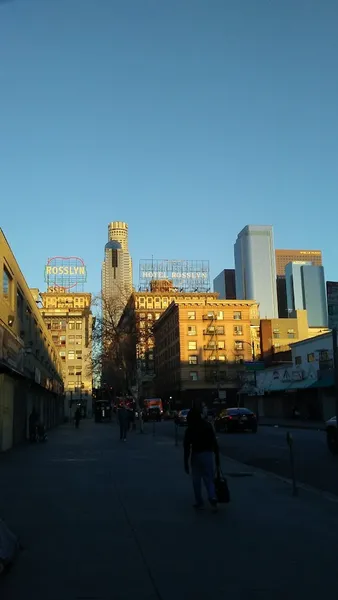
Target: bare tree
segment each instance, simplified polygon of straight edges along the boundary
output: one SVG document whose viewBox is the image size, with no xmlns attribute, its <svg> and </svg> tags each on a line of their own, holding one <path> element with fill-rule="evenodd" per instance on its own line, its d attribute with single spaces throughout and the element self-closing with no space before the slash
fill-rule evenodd
<svg viewBox="0 0 338 600">
<path fill-rule="evenodd" d="M 153 335 L 150 327 L 141 331 L 139 319 L 134 305 L 133 294 L 128 299 L 122 294 L 117 297 L 104 297 L 100 295 L 95 298 L 93 304 L 97 308 L 92 337 L 92 350 L 91 371 L 93 378 L 102 378 L 102 383 L 114 389 L 116 393 L 128 393 L 136 383 L 137 373 L 137 348 L 140 340 L 144 341 L 145 335 L 148 339 Z"/>
</svg>

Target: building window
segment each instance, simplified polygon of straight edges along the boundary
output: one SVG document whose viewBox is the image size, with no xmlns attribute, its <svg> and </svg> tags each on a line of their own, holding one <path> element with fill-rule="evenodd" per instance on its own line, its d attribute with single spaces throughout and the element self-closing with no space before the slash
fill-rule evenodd
<svg viewBox="0 0 338 600">
<path fill-rule="evenodd" d="M 234 326 L 233 331 L 233 332 L 235 336 L 239 336 L 243 335 L 243 327 L 241 326 Z"/>
<path fill-rule="evenodd" d="M 76 350 L 76 359 L 78 360 L 82 360 L 82 350 Z"/>
<path fill-rule="evenodd" d="M 65 361 L 66 357 L 66 352 L 62 351 L 60 351 L 59 354 L 61 360 L 64 361 Z"/>
<path fill-rule="evenodd" d="M 147 317 L 148 321 L 152 321 L 153 320 L 153 316 L 152 313 L 148 313 Z"/>
<path fill-rule="evenodd" d="M 288 332 L 288 338 L 290 339 L 294 339 L 295 337 L 295 333 L 293 332 Z"/>
<path fill-rule="evenodd" d="M 20 321 L 23 322 L 23 316 L 24 302 L 23 295 L 19 290 L 17 287 L 17 313 Z"/>
<path fill-rule="evenodd" d="M 224 355 L 219 355 L 218 360 L 222 362 L 225 362 L 226 360 L 226 356 Z"/>
<path fill-rule="evenodd" d="M 239 363 L 242 364 L 244 360 L 244 356 L 242 355 L 237 355 L 235 358 L 235 363 Z"/>
<path fill-rule="evenodd" d="M 198 363 L 198 356 L 196 355 L 190 355 L 188 359 L 189 366 L 190 365 L 197 365 Z"/>
<path fill-rule="evenodd" d="M 296 356 L 295 359 L 295 364 L 297 365 L 301 365 L 302 363 L 302 357 L 300 356 Z"/>
<path fill-rule="evenodd" d="M 234 311 L 234 315 L 233 316 L 234 320 L 241 320 L 242 318 L 242 312 L 240 311 Z"/>
<path fill-rule="evenodd" d="M 76 321 L 76 330 L 82 330 L 82 321 Z"/>
<path fill-rule="evenodd" d="M 224 313 L 223 311 L 219 311 L 217 315 L 217 320 L 224 320 Z"/>
<path fill-rule="evenodd" d="M 197 348 L 197 341 L 189 341 L 188 344 L 188 350 L 196 350 Z"/>
<path fill-rule="evenodd" d="M 278 339 L 279 337 L 280 339 L 280 333 L 279 329 L 273 329 L 273 337 Z"/>
<path fill-rule="evenodd" d="M 309 353 L 307 356 L 307 362 L 314 362 L 315 360 L 315 354 L 313 353 Z"/>
<path fill-rule="evenodd" d="M 69 324 L 68 325 L 70 330 L 74 330 L 75 328 L 75 322 L 73 321 L 69 321 Z"/>
<path fill-rule="evenodd" d="M 82 345 L 82 335 L 76 335 L 76 345 Z"/>
<path fill-rule="evenodd" d="M 196 327 L 194 326 L 188 326 L 188 336 L 196 336 L 197 334 Z"/>
<path fill-rule="evenodd" d="M 218 326 L 216 329 L 216 334 L 220 335 L 224 335 L 224 326 Z"/>
<path fill-rule="evenodd" d="M 319 354 L 319 357 L 320 361 L 328 361 L 329 359 L 329 352 L 326 350 L 321 350 Z"/>
<path fill-rule="evenodd" d="M 218 342 L 218 349 L 225 349 L 225 341 L 221 341 L 223 340 L 219 341 Z"/>
<path fill-rule="evenodd" d="M 210 350 L 216 349 L 217 346 L 216 343 L 217 342 L 211 341 L 206 345 L 205 349 Z"/>
<path fill-rule="evenodd" d="M 68 353 L 68 360 L 74 360 L 75 358 L 75 351 L 73 350 L 69 350 Z"/>
<path fill-rule="evenodd" d="M 75 337 L 74 335 L 70 335 L 68 338 L 68 341 L 70 345 L 74 345 L 75 343 Z"/>
<path fill-rule="evenodd" d="M 66 345 L 66 336 L 62 335 L 59 339 L 60 339 L 60 343 L 62 346 Z"/>
<path fill-rule="evenodd" d="M 191 320 L 195 320 L 196 318 L 196 312 L 194 311 L 188 311 L 188 319 Z"/>
<path fill-rule="evenodd" d="M 241 341 L 235 341 L 235 350 L 243 350 L 243 342 Z"/>
<path fill-rule="evenodd" d="M 146 317 L 146 313 L 142 312 L 141 314 L 140 312 L 140 319 L 145 319 Z"/>
<path fill-rule="evenodd" d="M 75 373 L 74 368 L 75 367 L 69 367 L 68 372 L 68 376 L 74 376 Z"/>
<path fill-rule="evenodd" d="M 11 304 L 12 300 L 12 289 L 13 281 L 11 276 L 8 270 L 4 266 L 3 271 L 3 296 L 4 300 Z"/>
<path fill-rule="evenodd" d="M 160 317 L 160 313 L 155 313 L 155 320 L 158 320 Z"/>
<path fill-rule="evenodd" d="M 190 380 L 194 381 L 198 381 L 198 373 L 195 371 L 191 371 L 189 375 L 190 379 Z"/>
</svg>

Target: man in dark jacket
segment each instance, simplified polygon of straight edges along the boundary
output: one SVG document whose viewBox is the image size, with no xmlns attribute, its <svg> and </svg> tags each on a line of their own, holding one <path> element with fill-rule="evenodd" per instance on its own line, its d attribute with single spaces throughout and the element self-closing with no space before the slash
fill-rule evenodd
<svg viewBox="0 0 338 600">
<path fill-rule="evenodd" d="M 191 465 L 194 491 L 196 504 L 194 505 L 196 509 L 200 509 L 204 506 L 201 487 L 202 478 L 208 495 L 209 502 L 213 510 L 217 510 L 217 502 L 214 482 L 215 474 L 214 457 L 215 455 L 216 468 L 219 469 L 220 462 L 219 453 L 219 448 L 215 434 L 211 424 L 203 419 L 199 410 L 194 408 L 188 413 L 187 422 L 188 426 L 184 438 L 184 464 L 186 473 L 189 474 L 189 461 L 191 457 Z"/>
</svg>

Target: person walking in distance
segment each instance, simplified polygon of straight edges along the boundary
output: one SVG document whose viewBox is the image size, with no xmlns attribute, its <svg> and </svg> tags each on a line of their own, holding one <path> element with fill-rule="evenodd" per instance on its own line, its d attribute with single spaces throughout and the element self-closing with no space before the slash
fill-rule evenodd
<svg viewBox="0 0 338 600">
<path fill-rule="evenodd" d="M 191 462 L 192 475 L 196 509 L 202 509 L 204 505 L 202 494 L 202 479 L 207 492 L 208 500 L 214 512 L 217 511 L 217 501 L 214 481 L 215 473 L 214 457 L 217 471 L 220 467 L 219 446 L 214 431 L 210 423 L 204 419 L 198 409 L 194 408 L 188 413 L 187 420 L 187 427 L 184 439 L 184 465 L 187 475 L 190 471 L 189 462 Z"/>
<path fill-rule="evenodd" d="M 79 428 L 80 418 L 81 420 L 81 414 L 80 407 L 77 407 L 77 408 L 74 415 L 75 427 L 78 428 Z"/>
<path fill-rule="evenodd" d="M 123 401 L 118 411 L 118 416 L 120 428 L 120 440 L 126 442 L 128 428 L 129 426 L 129 415 L 128 410 L 125 405 L 125 401 L 124 403 Z"/>
</svg>

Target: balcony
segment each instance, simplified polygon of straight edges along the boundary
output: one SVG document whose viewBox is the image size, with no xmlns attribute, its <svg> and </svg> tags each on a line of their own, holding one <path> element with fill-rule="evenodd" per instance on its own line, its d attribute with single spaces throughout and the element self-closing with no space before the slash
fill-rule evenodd
<svg viewBox="0 0 338 600">
<path fill-rule="evenodd" d="M 215 344 L 216 345 L 211 344 L 213 345 L 207 344 L 209 345 L 204 345 L 203 348 L 205 350 L 212 351 L 210 350 L 216 351 L 217 349 L 217 345 Z"/>
<path fill-rule="evenodd" d="M 210 313 L 203 315 L 202 319 L 205 320 L 215 320 L 216 318 L 215 314 L 213 313 Z"/>
</svg>

